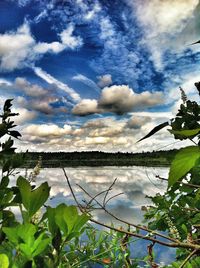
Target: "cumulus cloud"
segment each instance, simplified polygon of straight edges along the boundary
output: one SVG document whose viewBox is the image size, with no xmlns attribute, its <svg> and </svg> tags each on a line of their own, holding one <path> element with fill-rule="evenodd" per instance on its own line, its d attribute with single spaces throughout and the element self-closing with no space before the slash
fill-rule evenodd
<svg viewBox="0 0 200 268">
<path fill-rule="evenodd" d="M 150 121 L 146 121 L 140 128 L 130 128 L 127 123 L 131 119 L 125 118 L 119 120 L 109 117 L 89 120 L 88 122 L 82 124 L 69 126 L 69 121 L 66 125 L 67 127 L 55 125 L 56 124 L 30 125 L 25 127 L 22 133 L 23 135 L 23 146 L 24 150 L 28 147 L 35 151 L 63 151 L 66 147 L 68 151 L 79 151 L 98 150 L 112 152 L 122 151 L 125 152 L 132 152 L 149 151 L 166 148 L 181 147 L 181 142 L 174 142 L 173 138 L 166 130 L 162 130 L 149 139 L 139 143 L 136 143 L 140 138 L 145 136 L 149 131 L 157 125 L 165 120 L 167 115 L 166 113 L 161 113 L 160 117 L 156 117 L 155 113 L 150 113 L 149 111 L 148 115 L 151 119 Z M 140 116 L 136 113 L 134 116 Z"/>
<path fill-rule="evenodd" d="M 26 80 L 27 79 L 21 77 L 17 77 L 15 80 L 15 86 L 20 89 L 24 91 L 25 92 L 27 96 L 36 97 L 40 97 L 45 95 L 49 92 L 40 86 L 35 84 L 32 84 Z"/>
<path fill-rule="evenodd" d="M 77 115 L 82 115 L 82 116 L 94 113 L 111 112 L 118 114 L 123 114 L 129 112 L 133 110 L 150 107 L 164 103 L 163 93 L 159 92 L 153 92 L 145 91 L 141 93 L 137 94 L 130 88 L 126 85 L 114 85 L 109 87 L 106 87 L 102 90 L 101 95 L 98 101 L 94 100 L 84 99 L 73 108 L 72 112 Z"/>
<path fill-rule="evenodd" d="M 25 23 L 23 25 L 18 28 L 16 32 L 9 32 L 4 34 L 0 34 L 0 56 L 1 64 L 0 66 L 2 70 L 6 70 L 10 71 L 18 67 L 25 62 L 23 61 L 28 58 L 30 56 L 31 59 L 31 51 L 34 45 L 35 45 L 35 41 L 30 32 L 29 24 Z"/>
<path fill-rule="evenodd" d="M 21 125 L 25 123 L 27 123 L 36 118 L 37 117 L 37 113 L 35 111 L 31 111 L 27 109 L 23 108 L 16 108 L 15 107 L 14 112 L 19 113 L 19 116 L 16 116 L 14 120 L 17 125 Z"/>
<path fill-rule="evenodd" d="M 151 121 L 151 118 L 147 116 L 133 116 L 128 120 L 127 124 L 127 128 L 128 127 L 132 129 L 140 129 L 145 123 L 146 125 L 146 123 Z"/>
<path fill-rule="evenodd" d="M 73 50 L 79 47 L 83 44 L 81 37 L 73 35 L 74 25 L 71 24 L 64 30 L 59 34 L 60 41 L 55 41 L 50 43 L 42 42 L 37 43 L 31 32 L 28 22 L 26 22 L 15 31 L 10 31 L 0 35 L 0 67 L 2 70 L 11 71 L 18 68 L 21 68 L 35 61 L 39 57 L 43 54 L 49 52 L 57 54 L 66 49 L 71 49 Z"/>
<path fill-rule="evenodd" d="M 58 125 L 52 124 L 39 124 L 41 125 L 35 124 L 31 124 L 23 129 L 23 138 L 26 140 L 34 142 L 35 141 L 39 142 L 43 141 L 48 141 L 52 139 L 53 138 L 60 138 L 70 134 L 71 132 L 71 126 L 67 125 L 62 126 L 64 127 L 59 127 Z"/>
<path fill-rule="evenodd" d="M 107 87 L 105 86 L 110 86 L 112 83 L 112 76 L 109 74 L 104 74 L 106 75 L 99 76 L 97 77 L 99 81 L 98 82 L 98 86 L 102 88 Z"/>
<path fill-rule="evenodd" d="M 4 80 L 0 81 L 0 88 L 3 94 L 5 93 L 5 98 L 12 98 L 17 95 L 15 98 L 17 107 L 23 108 L 29 110 L 33 112 L 37 112 L 49 115 L 53 115 L 58 113 L 63 114 L 67 113 L 68 102 L 64 96 L 60 97 L 57 93 L 57 88 L 54 89 L 50 88 L 44 88 L 37 84 L 33 84 L 28 81 L 24 78 L 20 77 L 17 77 L 12 84 L 11 82 L 5 84 Z M 22 94 L 24 96 L 19 96 Z M 5 90 L 6 88 L 6 93 Z"/>
<path fill-rule="evenodd" d="M 97 100 L 93 99 L 85 99 L 81 100 L 77 105 L 76 104 L 72 110 L 72 113 L 75 115 L 83 116 L 92 114 L 97 113 L 99 112 Z"/>
</svg>

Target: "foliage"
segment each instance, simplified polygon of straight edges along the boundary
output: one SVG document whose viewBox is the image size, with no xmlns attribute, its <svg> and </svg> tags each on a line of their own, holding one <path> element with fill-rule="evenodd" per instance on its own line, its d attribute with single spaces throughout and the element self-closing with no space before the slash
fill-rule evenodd
<svg viewBox="0 0 200 268">
<path fill-rule="evenodd" d="M 182 101 L 183 101 L 175 118 L 171 120 L 169 132 L 173 135 L 175 139 L 192 141 L 191 142 L 196 145 L 182 148 L 176 155 L 170 166 L 168 181 L 168 188 L 164 195 L 158 194 L 154 197 L 148 197 L 153 201 L 154 206 L 149 207 L 145 216 L 148 221 L 148 226 L 154 230 L 167 231 L 170 236 L 181 242 L 196 246 L 196 250 L 192 253 L 186 249 L 180 247 L 177 251 L 177 261 L 168 267 L 200 267 L 200 258 L 198 257 L 200 250 L 200 227 L 200 185 L 199 181 L 200 167 L 200 106 L 197 102 L 188 100 L 182 89 Z"/>
<path fill-rule="evenodd" d="M 9 119 L 17 114 L 11 112 L 11 100 L 7 100 L 4 105 L 2 117 L 2 122 L 0 125 L 0 138 L 6 135 L 10 136 L 1 146 L 0 159 L 2 167 L 2 178 L 0 184 L 0 218 L 1 222 L 0 231 L 0 267 L 4 268 L 9 267 L 21 268 L 24 267 L 66 267 L 66 265 L 62 265 L 62 260 L 64 259 L 71 264 L 71 258 L 68 258 L 65 247 L 69 245 L 69 241 L 80 237 L 84 230 L 86 222 L 91 218 L 86 213 L 79 215 L 77 208 L 74 206 L 68 206 L 65 204 L 61 204 L 55 208 L 47 206 L 43 214 L 41 209 L 49 197 L 50 188 L 47 181 L 36 187 L 31 184 L 33 173 L 30 180 L 21 176 L 17 178 L 16 186 L 9 187 L 9 176 L 13 173 L 15 169 L 21 166 L 25 156 L 16 157 L 15 150 L 11 136 L 16 138 L 22 136 L 16 131 L 11 129 L 15 127 L 14 122 Z M 11 207 L 18 207 L 20 212 L 17 217 L 12 211 Z M 37 219 L 37 213 L 41 213 L 40 219 Z"/>
</svg>

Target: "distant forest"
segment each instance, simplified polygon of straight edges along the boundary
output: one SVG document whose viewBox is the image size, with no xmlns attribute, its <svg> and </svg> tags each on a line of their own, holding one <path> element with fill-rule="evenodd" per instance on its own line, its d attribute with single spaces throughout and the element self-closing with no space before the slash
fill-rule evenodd
<svg viewBox="0 0 200 268">
<path fill-rule="evenodd" d="M 136 153 L 121 153 L 123 152 L 111 153 L 98 151 L 70 152 L 27 152 L 25 155 L 25 167 L 31 168 L 35 166 L 40 156 L 42 159 L 42 167 L 66 167 L 89 166 L 131 166 L 135 165 L 146 166 L 169 166 L 175 155 L 178 150 L 174 149 L 174 150 L 163 151 L 159 151 Z"/>
</svg>

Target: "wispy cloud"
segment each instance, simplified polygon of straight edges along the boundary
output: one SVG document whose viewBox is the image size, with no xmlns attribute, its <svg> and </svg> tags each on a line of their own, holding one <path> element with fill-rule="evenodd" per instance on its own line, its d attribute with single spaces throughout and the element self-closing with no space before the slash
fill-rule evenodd
<svg viewBox="0 0 200 268">
<path fill-rule="evenodd" d="M 94 90 L 99 94 L 100 93 L 100 89 L 95 82 L 91 79 L 90 79 L 87 77 L 81 74 L 78 74 L 74 76 L 73 75 L 72 79 L 75 80 L 79 81 L 85 84 Z"/>
<path fill-rule="evenodd" d="M 74 102 L 79 102 L 81 99 L 78 93 L 74 91 L 74 90 L 64 83 L 58 80 L 54 77 L 43 70 L 39 67 L 33 67 L 35 74 L 47 82 L 47 83 L 56 85 L 58 88 L 62 90 L 69 95 Z"/>
<path fill-rule="evenodd" d="M 133 16 L 136 16 L 143 31 L 143 41 L 150 51 L 152 59 L 157 70 L 162 71 L 164 67 L 167 63 L 163 57 L 166 51 L 173 48 L 177 51 L 183 50 L 186 48 L 179 42 L 179 38 L 182 32 L 190 22 L 199 3 L 199 0 L 190 0 L 176 1 L 164 0 L 166 1 L 158 0 L 150 0 L 152 1 L 145 0 L 144 2 L 127 0 L 126 1 L 132 9 Z M 188 33 L 184 32 L 185 35 L 190 34 L 188 31 Z M 190 43 L 189 39 L 187 43 Z"/>
</svg>

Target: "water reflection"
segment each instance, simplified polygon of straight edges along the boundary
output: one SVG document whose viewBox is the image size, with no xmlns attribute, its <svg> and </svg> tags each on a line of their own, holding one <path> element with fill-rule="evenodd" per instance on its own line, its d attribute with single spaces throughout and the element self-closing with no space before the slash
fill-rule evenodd
<svg viewBox="0 0 200 268">
<path fill-rule="evenodd" d="M 108 204 L 108 210 L 118 217 L 130 222 L 137 224 L 142 222 L 143 218 L 143 213 L 140 206 L 149 205 L 151 201 L 146 196 L 147 194 L 151 196 L 165 191 L 167 185 L 156 178 L 156 174 L 166 178 L 168 170 L 165 168 L 137 167 L 101 167 L 97 168 L 91 167 L 81 167 L 79 168 L 67 168 L 65 169 L 75 193 L 79 201 L 86 199 L 86 196 L 77 184 L 81 185 L 89 193 L 93 196 L 107 189 L 111 185 L 115 178 L 118 178 L 109 197 L 123 192 L 123 195 L 118 196 L 110 201 Z M 74 204 L 74 201 L 72 197 L 65 178 L 62 169 L 57 168 L 49 169 L 43 169 L 37 179 L 36 184 L 38 185 L 47 180 L 51 188 L 51 199 L 48 205 L 55 206 L 63 202 L 69 204 Z M 174 257 L 175 253 L 174 249 L 166 248 L 156 245 L 155 250 L 157 256 L 156 260 L 160 262 L 169 263 Z M 132 250 L 134 258 L 146 255 L 146 249 L 149 243 L 141 240 L 134 244 Z M 101 222 L 119 224 L 112 218 L 101 210 L 94 210 L 94 217 Z M 103 196 L 99 196 L 97 200 L 102 201 Z M 19 172 L 23 175 L 25 171 Z M 12 182 L 14 184 L 14 178 Z"/>
<path fill-rule="evenodd" d="M 108 207 L 111 212 L 119 217 L 135 223 L 141 222 L 142 218 L 141 206 L 149 204 L 150 200 L 146 198 L 146 195 L 154 195 L 158 192 L 162 193 L 166 189 L 166 184 L 155 178 L 158 174 L 163 177 L 166 177 L 167 172 L 167 168 L 133 167 L 100 167 L 96 168 L 90 167 L 80 167 L 78 168 L 67 168 L 65 169 L 74 190 L 79 200 L 88 200 L 88 199 L 81 189 L 77 185 L 77 184 L 81 185 L 89 193 L 93 196 L 107 189 L 111 185 L 115 178 L 117 179 L 112 191 L 108 196 L 109 197 L 123 192 L 123 194 L 113 199 L 108 203 Z M 62 169 L 56 168 L 52 169 L 48 168 L 49 169 L 43 169 L 37 179 L 36 183 L 39 184 L 42 182 L 47 181 L 51 187 L 51 195 L 52 199 L 50 203 L 53 207 L 62 202 L 69 204 L 74 203 L 63 172 Z M 105 222 L 110 222 L 111 218 L 100 210 L 95 210 L 94 213 L 95 218 Z M 99 202 L 103 197 L 103 195 L 98 197 Z"/>
</svg>

